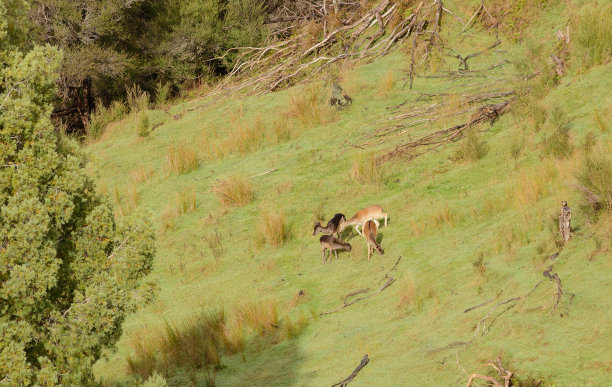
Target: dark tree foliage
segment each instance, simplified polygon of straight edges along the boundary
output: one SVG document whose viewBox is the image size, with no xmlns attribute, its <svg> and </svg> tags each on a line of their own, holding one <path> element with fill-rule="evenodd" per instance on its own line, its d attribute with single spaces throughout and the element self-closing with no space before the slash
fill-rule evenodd
<svg viewBox="0 0 612 387">
<path fill-rule="evenodd" d="M 267 36 L 264 29 L 265 3 L 254 0 L 93 0 L 85 1 L 63 0 L 32 1 L 28 12 L 33 45 L 48 43 L 63 50 L 64 55 L 58 82 L 60 99 L 56 102 L 53 117 L 64 121 L 71 129 L 87 127 L 96 100 L 105 104 L 124 97 L 126 88 L 134 84 L 151 93 L 158 82 L 169 83 L 176 92 L 185 81 L 207 80 L 226 73 L 233 63 L 235 52 L 218 59 L 228 48 L 260 44 Z"/>
<path fill-rule="evenodd" d="M 86 157 L 75 142 L 58 135 L 54 129 L 50 117 L 57 86 L 57 74 L 62 59 L 61 52 L 53 46 L 34 46 L 25 51 L 27 32 L 19 27 L 26 18 L 24 0 L 0 2 L 0 384 L 9 386 L 42 385 L 92 385 L 92 366 L 105 348 L 112 348 L 121 334 L 121 325 L 126 315 L 152 296 L 149 288 L 141 283 L 141 279 L 150 272 L 154 253 L 154 234 L 151 224 L 136 216 L 122 218 L 116 222 L 108 199 L 96 193 L 93 181 L 84 172 Z"/>
</svg>

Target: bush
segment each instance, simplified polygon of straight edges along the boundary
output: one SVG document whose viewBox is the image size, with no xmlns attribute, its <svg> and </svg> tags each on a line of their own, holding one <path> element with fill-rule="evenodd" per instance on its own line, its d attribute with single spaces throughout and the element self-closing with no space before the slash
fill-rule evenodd
<svg viewBox="0 0 612 387">
<path fill-rule="evenodd" d="M 251 181 L 240 176 L 234 176 L 226 179 L 218 180 L 213 185 L 212 190 L 217 196 L 221 204 L 225 206 L 244 206 L 250 203 L 253 196 L 253 191 Z"/>
<path fill-rule="evenodd" d="M 147 137 L 150 133 L 150 126 L 148 114 L 147 110 L 143 110 L 138 113 L 137 124 L 137 132 L 140 137 Z"/>
<path fill-rule="evenodd" d="M 375 155 L 372 153 L 361 152 L 354 157 L 349 175 L 351 179 L 363 184 L 370 184 L 374 185 L 381 184 L 384 178 L 384 170 L 382 165 L 377 165 Z"/>
<path fill-rule="evenodd" d="M 139 85 L 134 85 L 127 89 L 127 104 L 129 108 L 132 113 L 143 111 L 149 108 L 149 95 L 146 91 L 142 91 Z"/>
<path fill-rule="evenodd" d="M 471 161 L 476 161 L 482 158 L 486 155 L 488 151 L 488 147 L 485 141 L 480 141 L 478 134 L 475 130 L 470 130 L 467 135 L 465 140 L 460 143 L 458 148 L 455 154 L 453 159 L 457 161 L 462 161 L 466 162 Z"/>
<path fill-rule="evenodd" d="M 155 103 L 158 107 L 166 103 L 170 94 L 171 83 L 163 83 L 160 81 L 156 84 L 155 93 Z"/>
</svg>

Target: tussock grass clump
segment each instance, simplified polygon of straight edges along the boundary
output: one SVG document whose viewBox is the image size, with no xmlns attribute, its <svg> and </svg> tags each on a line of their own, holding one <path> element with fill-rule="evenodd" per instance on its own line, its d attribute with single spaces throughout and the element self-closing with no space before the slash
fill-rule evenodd
<svg viewBox="0 0 612 387">
<path fill-rule="evenodd" d="M 260 116 L 257 116 L 253 124 L 250 125 L 242 121 L 242 118 L 235 120 L 233 124 L 234 128 L 227 136 L 227 138 L 223 145 L 224 156 L 231 153 L 237 153 L 244 155 L 254 150 L 261 148 L 265 134 L 265 126 Z"/>
<path fill-rule="evenodd" d="M 260 222 L 258 228 L 256 239 L 257 245 L 261 246 L 264 242 L 269 244 L 273 247 L 282 246 L 289 237 L 289 231 L 284 212 L 276 210 L 265 210 L 260 213 Z"/>
<path fill-rule="evenodd" d="M 195 211 L 197 205 L 195 198 L 195 189 L 187 189 L 179 193 L 175 194 L 161 216 L 161 228 L 163 232 L 175 229 L 176 227 L 176 219 L 186 213 Z"/>
<path fill-rule="evenodd" d="M 167 157 L 166 156 L 168 170 L 170 173 L 181 174 L 185 174 L 197 169 L 199 164 L 195 149 L 185 144 L 174 143 L 169 145 Z"/>
<path fill-rule="evenodd" d="M 125 216 L 131 213 L 138 205 L 140 201 L 140 195 L 138 191 L 134 185 L 128 184 L 122 191 L 117 187 L 111 191 L 111 197 L 115 205 L 115 210 L 117 214 L 121 216 Z"/>
<path fill-rule="evenodd" d="M 212 191 L 216 194 L 221 204 L 228 207 L 234 206 L 239 207 L 249 204 L 253 196 L 253 189 L 251 181 L 249 179 L 239 176 L 233 176 L 226 179 L 217 180 L 212 187 Z"/>
<path fill-rule="evenodd" d="M 485 141 L 481 141 L 476 131 L 471 129 L 464 140 L 460 142 L 459 146 L 455 154 L 453 159 L 457 161 L 467 162 L 471 162 L 479 160 L 483 158 L 487 154 L 488 150 L 488 146 Z"/>
<path fill-rule="evenodd" d="M 167 375 L 180 368 L 205 369 L 219 366 L 222 354 L 234 354 L 242 352 L 248 343 L 247 335 L 254 331 L 258 337 L 271 339 L 271 344 L 298 337 L 309 323 L 308 317 L 303 314 L 294 320 L 287 315 L 280 319 L 277 303 L 273 301 L 249 302 L 233 308 L 229 317 L 221 310 L 197 314 L 182 324 L 165 323 L 163 327 L 153 331 L 149 329 L 133 334 L 130 339 L 131 353 L 127 358 L 128 372 L 146 379 L 155 373 Z"/>
<path fill-rule="evenodd" d="M 363 152 L 357 154 L 353 159 L 349 175 L 351 179 L 363 184 L 370 184 L 374 185 L 381 184 L 384 179 L 384 167 L 381 165 L 377 165 L 376 160 L 373 154 Z"/>
<path fill-rule="evenodd" d="M 215 260 L 215 261 L 219 261 L 221 257 L 222 257 L 224 253 L 223 244 L 223 238 L 216 228 L 213 232 L 209 232 L 203 236 L 204 241 L 211 251 Z"/>
<path fill-rule="evenodd" d="M 147 110 L 143 110 L 138 113 L 137 120 L 136 130 L 139 137 L 147 137 L 150 133 L 151 129 Z"/>
<path fill-rule="evenodd" d="M 422 310 L 426 300 L 435 296 L 435 291 L 431 288 L 424 288 L 418 285 L 417 284 L 411 275 L 405 275 L 402 280 L 402 285 L 399 292 L 399 298 L 397 307 L 404 312 L 403 317 L 404 317 L 412 311 L 419 312 Z"/>
<path fill-rule="evenodd" d="M 150 167 L 142 166 L 132 170 L 130 174 L 134 183 L 136 184 L 144 182 L 150 178 L 153 174 L 153 170 Z"/>
<path fill-rule="evenodd" d="M 200 369 L 220 365 L 220 355 L 224 349 L 224 338 L 225 316 L 222 310 L 209 313 L 200 313 L 182 325 L 177 325 L 167 322 L 162 329 L 147 336 L 141 333 L 132 337 L 131 344 L 133 355 L 128 356 L 127 360 L 129 372 L 146 379 L 156 371 L 162 374 L 167 374 L 172 370 L 179 367 Z"/>
<path fill-rule="evenodd" d="M 612 5 L 609 3 L 604 5 L 593 4 L 582 7 L 580 13 L 573 24 L 573 31 L 572 41 L 576 55 L 573 56 L 581 62 L 582 67 L 586 68 L 604 63 L 608 60 L 612 54 L 612 47 L 610 43 L 612 40 L 612 24 L 609 20 L 609 15 L 612 14 Z"/>
<path fill-rule="evenodd" d="M 580 185 L 579 187 L 585 198 L 585 207 L 589 209 L 593 213 L 602 210 L 606 210 L 612 214 L 612 156 L 600 149 L 591 153 L 586 157 L 577 176 Z"/>
<path fill-rule="evenodd" d="M 314 85 L 310 85 L 298 93 L 294 93 L 290 94 L 290 101 L 286 113 L 287 116 L 295 120 L 301 125 L 303 129 L 326 124 L 334 121 L 337 117 L 337 113 L 322 101 L 321 95 L 322 91 L 321 88 Z"/>
<path fill-rule="evenodd" d="M 392 90 L 394 85 L 394 80 L 393 73 L 389 71 L 380 79 L 377 88 L 377 93 L 379 96 L 384 97 L 388 95 Z"/>
<path fill-rule="evenodd" d="M 449 209 L 448 203 L 443 203 L 442 207 L 438 210 L 432 213 L 431 218 L 432 224 L 438 227 L 445 225 L 449 225 L 450 227 L 454 227 L 457 220 L 457 216 L 454 212 Z"/>
</svg>

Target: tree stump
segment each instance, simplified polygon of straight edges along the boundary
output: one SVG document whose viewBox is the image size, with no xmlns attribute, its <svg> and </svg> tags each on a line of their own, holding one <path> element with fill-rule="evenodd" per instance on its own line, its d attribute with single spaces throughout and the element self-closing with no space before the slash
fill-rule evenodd
<svg viewBox="0 0 612 387">
<path fill-rule="evenodd" d="M 571 237 L 571 208 L 568 207 L 566 201 L 562 201 L 562 206 L 559 217 L 559 230 L 564 242 L 567 242 Z"/>
<path fill-rule="evenodd" d="M 343 91 L 341 87 L 338 83 L 334 83 L 332 87 L 332 94 L 330 99 L 329 104 L 340 109 L 349 105 L 352 104 L 352 99 L 349 95 L 343 94 Z"/>
</svg>

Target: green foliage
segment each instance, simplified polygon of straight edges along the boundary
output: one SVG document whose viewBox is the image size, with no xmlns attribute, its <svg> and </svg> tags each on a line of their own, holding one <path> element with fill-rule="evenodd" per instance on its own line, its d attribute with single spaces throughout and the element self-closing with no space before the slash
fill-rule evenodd
<svg viewBox="0 0 612 387">
<path fill-rule="evenodd" d="M 127 108 L 125 104 L 118 100 L 112 102 L 108 108 L 104 106 L 101 102 L 98 102 L 96 111 L 91 114 L 89 125 L 87 128 L 87 137 L 89 141 L 97 140 L 102 136 L 107 126 L 112 122 L 122 119 L 127 114 Z"/>
<path fill-rule="evenodd" d="M 150 271 L 154 252 L 154 236 L 150 223 L 135 217 L 125 217 L 115 223 L 108 199 L 95 193 L 93 181 L 84 173 L 85 155 L 74 141 L 58 136 L 51 123 L 50 118 L 61 54 L 55 47 L 36 47 L 24 54 L 17 47 L 4 44 L 0 47 L 0 141 L 0 219 L 0 379 L 6 385 L 89 385 L 93 382 L 92 365 L 100 356 L 103 349 L 113 347 L 121 333 L 121 325 L 127 313 L 134 311 L 142 299 L 149 298 L 148 290 L 139 281 Z M 0 36 L 12 35 L 4 8 L 0 4 Z"/>
<path fill-rule="evenodd" d="M 149 118 L 147 110 L 143 110 L 138 113 L 137 120 L 137 132 L 140 137 L 147 137 L 150 133 L 151 129 L 150 127 Z"/>
<path fill-rule="evenodd" d="M 609 20 L 609 16 L 612 12 L 612 6 L 610 3 L 604 4 L 594 3 L 581 8 L 580 13 L 573 26 L 574 32 L 572 39 L 575 51 L 574 56 L 582 67 L 586 68 L 604 63 L 609 60 L 612 53 L 612 24 Z"/>
<path fill-rule="evenodd" d="M 570 123 L 566 123 L 556 127 L 552 132 L 544 137 L 542 141 L 543 147 L 543 153 L 548 156 L 551 156 L 558 159 L 565 159 L 570 157 L 573 151 L 573 147 L 570 141 Z"/>
<path fill-rule="evenodd" d="M 130 112 L 135 113 L 144 111 L 148 109 L 150 100 L 149 93 L 142 90 L 139 85 L 134 85 L 127 89 L 127 104 L 130 110 Z"/>
<path fill-rule="evenodd" d="M 166 82 L 167 83 L 163 83 L 160 81 L 156 84 L 155 93 L 155 102 L 157 106 L 160 106 L 166 103 L 168 99 L 170 94 L 171 84 Z"/>
</svg>

